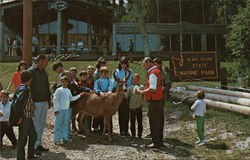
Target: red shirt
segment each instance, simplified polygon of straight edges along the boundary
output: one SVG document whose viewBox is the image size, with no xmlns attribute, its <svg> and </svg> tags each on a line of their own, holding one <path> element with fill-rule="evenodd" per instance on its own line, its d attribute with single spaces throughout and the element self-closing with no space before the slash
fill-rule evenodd
<svg viewBox="0 0 250 160">
<path fill-rule="evenodd" d="M 87 87 L 87 88 L 91 89 L 91 82 L 87 80 L 88 81 L 81 81 L 77 82 L 77 84 L 83 86 L 83 87 Z"/>
<path fill-rule="evenodd" d="M 17 71 L 18 72 L 15 72 L 11 79 L 11 83 L 14 84 L 14 92 L 21 83 L 21 72 Z"/>
</svg>

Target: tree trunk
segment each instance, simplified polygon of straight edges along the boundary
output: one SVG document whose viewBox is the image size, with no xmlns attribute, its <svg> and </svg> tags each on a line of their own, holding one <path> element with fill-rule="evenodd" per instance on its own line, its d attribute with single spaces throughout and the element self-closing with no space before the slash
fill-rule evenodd
<svg viewBox="0 0 250 160">
<path fill-rule="evenodd" d="M 220 89 L 211 88 L 205 87 L 203 87 L 191 85 L 189 86 L 187 86 L 186 89 L 188 90 L 192 90 L 196 91 L 201 90 L 205 92 L 206 93 L 222 94 L 223 95 L 232 96 L 244 98 L 249 98 L 250 100 L 250 94 L 248 93 L 236 91 L 232 91 Z"/>
<path fill-rule="evenodd" d="M 133 3 L 133 7 L 135 11 L 136 16 L 139 24 L 141 34 L 144 46 L 144 56 L 146 57 L 150 56 L 150 49 L 149 45 L 150 46 L 147 32 L 146 25 L 144 21 L 144 17 L 143 17 L 141 9 L 138 4 L 139 2 L 134 0 Z"/>
</svg>

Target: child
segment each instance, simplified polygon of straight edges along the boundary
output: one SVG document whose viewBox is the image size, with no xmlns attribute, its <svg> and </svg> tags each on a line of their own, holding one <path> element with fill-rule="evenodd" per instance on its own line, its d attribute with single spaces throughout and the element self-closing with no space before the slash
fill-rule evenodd
<svg viewBox="0 0 250 160">
<path fill-rule="evenodd" d="M 54 142 L 56 145 L 60 144 L 60 141 L 61 139 L 66 142 L 69 141 L 69 125 L 71 117 L 69 113 L 70 102 L 78 99 L 84 94 L 82 93 L 76 96 L 72 96 L 72 95 L 69 89 L 67 88 L 69 83 L 69 79 L 65 76 L 64 75 L 61 79 L 62 87 L 58 88 L 55 92 L 54 97 L 53 103 L 54 101 L 54 108 L 55 112 L 54 113 L 56 117 L 55 122 L 54 141 Z"/>
<path fill-rule="evenodd" d="M 9 85 L 6 90 L 10 90 L 12 85 L 14 85 L 14 92 L 21 83 L 21 72 L 25 70 L 27 66 L 27 65 L 25 61 L 20 61 L 16 70 L 16 71 L 11 78 L 11 80 L 9 84 Z"/>
<path fill-rule="evenodd" d="M 11 110 L 10 114 L 9 123 L 10 126 L 14 126 L 18 125 L 19 127 L 19 132 L 17 148 L 17 160 L 24 160 L 25 158 L 25 146 L 28 138 L 28 159 L 33 159 L 37 158 L 34 154 L 40 155 L 43 153 L 36 151 L 35 153 L 35 143 L 37 139 L 37 132 L 36 132 L 33 120 L 34 114 L 34 104 L 31 99 L 30 90 L 28 86 L 30 83 L 32 79 L 32 74 L 28 71 L 26 70 L 21 72 L 21 83 L 15 92 L 12 101 Z"/>
<path fill-rule="evenodd" d="M 113 79 L 110 79 L 108 76 L 108 71 L 107 67 L 101 67 L 100 70 L 100 77 L 99 79 L 95 81 L 94 88 L 94 92 L 99 95 L 103 98 L 104 98 L 110 94 L 111 94 L 113 89 L 114 83 Z M 101 134 L 103 130 L 103 116 L 99 117 L 97 117 L 94 119 L 93 126 L 95 127 L 94 130 L 96 132 L 100 131 Z M 110 121 L 111 127 L 111 133 L 112 131 L 112 116 Z M 100 125 L 100 130 L 99 128 Z"/>
<path fill-rule="evenodd" d="M 70 70 L 70 72 L 74 81 L 79 82 L 79 79 L 76 77 L 77 73 L 77 68 L 73 67 L 71 67 Z"/>
<path fill-rule="evenodd" d="M 55 91 L 56 89 L 60 87 L 61 87 L 60 81 L 60 77 L 61 78 L 64 71 L 64 68 L 62 63 L 60 62 L 53 64 L 53 71 L 57 73 L 58 74 L 54 84 L 53 84 L 52 88 L 55 93 Z"/>
<path fill-rule="evenodd" d="M 130 118 L 130 128 L 132 136 L 133 137 L 137 136 L 136 135 L 135 125 L 135 121 L 137 120 L 138 126 L 138 132 L 137 134 L 139 139 L 141 139 L 143 129 L 142 122 L 142 113 L 143 97 L 141 94 L 137 94 L 136 95 L 135 90 L 138 89 L 142 90 L 144 86 L 140 85 L 140 77 L 138 74 L 134 74 L 133 77 L 133 85 L 129 87 L 127 92 L 128 94 L 129 100 Z"/>
<path fill-rule="evenodd" d="M 8 125 L 9 118 L 11 105 L 11 101 L 9 101 L 9 93 L 7 91 L 3 90 L 0 93 L 0 111 L 4 114 L 1 116 L 0 114 L 0 146 L 2 146 L 2 139 L 5 133 L 7 137 L 8 137 L 12 144 L 12 149 L 14 149 L 16 148 L 17 140 L 13 131 L 13 128 L 9 126 Z"/>
<path fill-rule="evenodd" d="M 88 75 L 86 71 L 81 71 L 79 75 L 80 77 L 80 81 L 76 83 L 78 84 L 78 85 L 89 88 L 90 90 L 91 86 L 91 83 L 88 79 Z"/>
<path fill-rule="evenodd" d="M 88 75 L 86 71 L 81 71 L 79 75 L 80 77 L 80 82 L 79 80 L 78 85 L 89 89 L 92 88 L 91 82 L 88 79 Z M 83 121 L 83 123 L 86 129 L 90 131 L 91 131 L 91 127 L 92 117 L 87 115 L 85 115 Z M 83 128 L 80 128 L 79 118 L 78 120 L 77 118 L 79 127 L 80 130 L 80 134 L 81 132 L 82 134 Z M 81 115 L 77 116 L 80 117 L 80 116 Z"/>
<path fill-rule="evenodd" d="M 87 67 L 87 71 L 88 81 L 89 81 L 91 85 L 90 89 L 93 90 L 94 84 L 94 75 L 93 77 L 94 71 L 94 67 L 90 65 Z"/>
<path fill-rule="evenodd" d="M 193 114 L 195 117 L 197 125 L 197 132 L 199 137 L 199 141 L 195 142 L 200 145 L 204 145 L 206 141 L 205 142 L 204 129 L 204 114 L 206 111 L 206 104 L 204 100 L 205 96 L 204 92 L 202 91 L 198 91 L 197 94 L 197 99 L 193 105 L 191 107 L 192 112 L 193 110 Z"/>
</svg>

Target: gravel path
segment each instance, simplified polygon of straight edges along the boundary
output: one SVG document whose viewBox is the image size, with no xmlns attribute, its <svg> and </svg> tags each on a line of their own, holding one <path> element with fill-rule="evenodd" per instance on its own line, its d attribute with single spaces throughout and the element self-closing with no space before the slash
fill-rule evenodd
<svg viewBox="0 0 250 160">
<path fill-rule="evenodd" d="M 148 149 L 145 146 L 151 142 L 149 139 L 144 138 L 140 139 L 124 138 L 119 136 L 119 129 L 117 117 L 117 114 L 113 116 L 114 130 L 113 138 L 113 142 L 108 142 L 106 138 L 96 133 L 92 133 L 90 137 L 86 137 L 75 135 L 73 137 L 73 142 L 59 146 L 53 144 L 53 139 L 54 117 L 51 111 L 48 115 L 46 128 L 43 137 L 43 142 L 44 146 L 49 148 L 51 151 L 45 154 L 40 158 L 43 160 L 108 160 L 118 160 L 151 159 L 176 159 L 178 155 L 182 154 L 182 151 L 178 151 L 175 147 L 165 142 L 166 147 L 160 150 Z M 0 159 L 15 159 L 16 154 L 14 150 L 10 150 L 10 143 L 5 136 L 4 140 L 4 144 Z M 180 129 L 181 127 L 176 124 L 169 121 L 165 117 L 165 129 L 164 134 L 167 134 L 167 132 Z M 144 126 L 143 136 L 149 133 L 148 119 L 145 111 L 143 114 L 143 128 Z M 15 128 L 16 136 L 17 134 L 17 129 Z"/>
</svg>

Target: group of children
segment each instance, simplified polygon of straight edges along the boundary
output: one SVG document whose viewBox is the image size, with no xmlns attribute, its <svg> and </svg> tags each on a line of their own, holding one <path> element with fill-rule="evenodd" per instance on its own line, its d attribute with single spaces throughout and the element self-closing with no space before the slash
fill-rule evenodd
<svg viewBox="0 0 250 160">
<path fill-rule="evenodd" d="M 53 65 L 53 70 L 59 74 L 53 88 L 54 92 L 53 97 L 53 102 L 55 118 L 54 137 L 54 143 L 58 145 L 64 142 L 69 142 L 71 139 L 71 122 L 73 131 L 76 131 L 75 122 L 75 118 L 72 122 L 72 108 L 75 105 L 73 101 L 77 100 L 87 92 L 94 92 L 94 93 L 104 97 L 115 91 L 118 76 L 118 80 L 121 73 L 117 73 L 115 77 L 110 78 L 108 69 L 106 66 L 106 61 L 101 61 L 94 72 L 94 66 L 88 66 L 86 70 L 79 73 L 80 81 L 77 77 L 77 69 L 72 67 L 69 71 L 64 70 L 62 63 L 57 63 Z M 127 99 L 124 101 L 128 101 L 130 124 L 130 130 L 132 137 L 136 137 L 136 120 L 138 126 L 137 137 L 141 139 L 143 130 L 142 119 L 142 107 L 145 102 L 142 94 L 135 93 L 137 89 L 141 90 L 143 87 L 140 82 L 140 75 L 130 71 L 128 72 L 123 72 L 124 76 L 120 81 L 126 82 L 130 77 L 132 79 L 129 86 L 127 82 Z M 12 127 L 8 125 L 10 111 L 11 109 L 11 101 L 8 100 L 8 92 L 3 89 L 0 93 L 0 119 L 1 133 L 0 140 L 1 146 L 4 133 L 9 138 L 13 146 L 12 148 L 16 148 L 17 142 Z M 197 100 L 191 108 L 194 112 L 195 117 L 197 124 L 197 131 L 200 139 L 197 143 L 201 145 L 205 144 L 204 129 L 204 114 L 206 111 L 206 105 L 204 101 L 205 94 L 201 90 L 197 94 Z M 97 117 L 85 116 L 84 121 L 78 123 L 84 123 L 85 128 L 89 130 L 98 131 L 102 132 L 103 128 L 103 117 Z M 32 116 L 28 111 L 26 115 L 27 108 L 24 108 L 25 113 L 24 118 L 26 118 L 30 128 L 33 128 L 30 123 Z M 28 88 L 28 83 L 31 81 L 31 77 L 29 80 L 20 78 L 22 81 L 20 86 L 24 84 L 24 87 Z M 120 129 L 124 127 L 120 122 Z M 123 62 L 119 65 L 123 68 Z M 112 117 L 110 122 L 112 127 Z M 123 135 L 123 130 L 121 130 L 121 135 Z M 83 128 L 79 128 L 80 132 Z M 17 122 L 22 124 L 23 122 Z M 25 142 L 26 144 L 27 138 Z"/>
<path fill-rule="evenodd" d="M 74 72 L 72 75 L 72 68 L 68 71 L 63 69 L 63 65 L 60 63 L 56 63 L 58 64 L 54 64 L 53 68 L 58 74 L 58 78 L 60 78 L 61 82 L 54 85 L 55 86 L 55 91 L 53 101 L 56 119 L 55 122 L 55 128 L 54 143 L 59 144 L 63 141 L 70 141 L 70 127 L 64 127 L 66 126 L 70 126 L 71 116 L 72 114 L 70 110 L 74 107 L 74 102 L 70 102 L 78 99 L 82 95 L 86 92 L 93 92 L 100 96 L 105 97 L 115 91 L 116 87 L 116 82 L 114 78 L 109 78 L 109 71 L 105 64 L 102 64 L 102 66 L 94 72 L 94 66 L 88 66 L 86 71 L 81 71 L 79 75 L 80 79 L 78 82 L 76 75 L 77 71 L 74 67 Z M 142 134 L 142 107 L 144 100 L 143 95 L 139 95 L 135 93 L 135 89 L 142 89 L 142 85 L 140 83 L 140 75 L 136 74 L 131 75 L 131 80 L 133 79 L 131 86 L 127 88 L 127 97 L 126 101 L 129 101 L 131 133 L 134 138 L 136 134 L 135 125 L 137 119 L 138 127 L 138 138 L 141 138 Z M 83 123 L 86 129 L 90 131 L 93 129 L 94 132 L 98 132 L 102 133 L 103 129 L 103 117 L 93 117 L 84 115 L 84 122 L 77 122 L 79 123 Z M 75 123 L 75 119 L 73 117 L 72 121 L 73 125 L 72 126 L 73 131 L 76 131 Z M 80 133 L 83 131 L 79 124 Z M 112 127 L 112 117 L 110 122 Z"/>
</svg>

